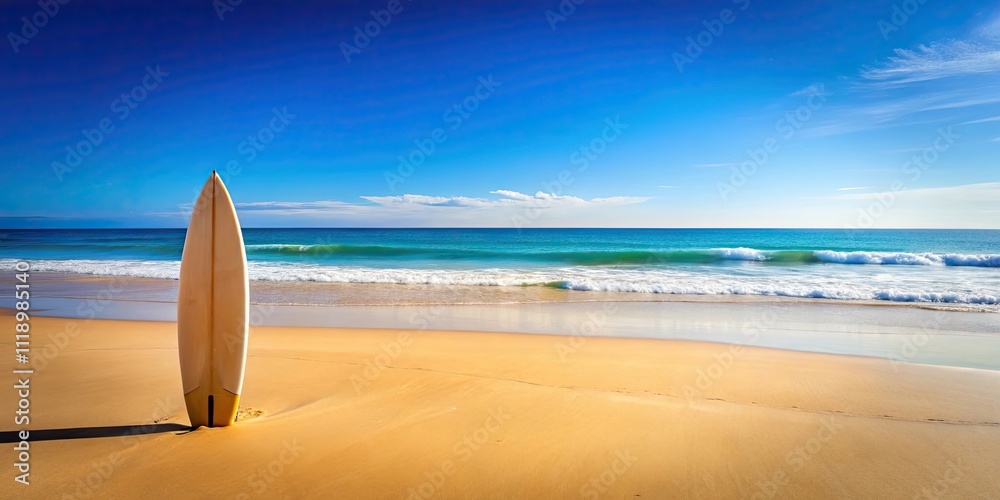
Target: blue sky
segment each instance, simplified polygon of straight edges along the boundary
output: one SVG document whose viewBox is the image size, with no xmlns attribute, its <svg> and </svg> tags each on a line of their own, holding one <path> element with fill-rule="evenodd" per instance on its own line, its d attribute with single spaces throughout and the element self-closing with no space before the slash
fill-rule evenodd
<svg viewBox="0 0 1000 500">
<path fill-rule="evenodd" d="M 173 2 L 170 7 L 69 2 L 50 15 L 35 3 L 3 3 L 0 20 L 8 44 L 0 49 L 0 96 L 7 119 L 0 122 L 0 164 L 8 192 L 0 201 L 0 227 L 184 227 L 195 194 L 213 168 L 222 172 L 245 226 L 382 226 L 867 227 L 1000 227 L 1000 7 L 988 2 L 830 2 L 824 5 L 746 0 L 703 2 L 527 2 L 483 3 L 387 1 L 288 4 L 248 0 L 231 7 L 223 1 Z"/>
</svg>

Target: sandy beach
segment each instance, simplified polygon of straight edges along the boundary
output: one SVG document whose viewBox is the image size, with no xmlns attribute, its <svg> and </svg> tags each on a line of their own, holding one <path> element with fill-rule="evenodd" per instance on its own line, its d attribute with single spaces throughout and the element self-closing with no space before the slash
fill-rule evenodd
<svg viewBox="0 0 1000 500">
<path fill-rule="evenodd" d="M 688 341 L 423 330 L 257 327 L 252 330 L 240 421 L 234 427 L 189 431 L 178 373 L 175 323 L 38 318 L 31 320 L 35 346 L 54 345 L 54 356 L 37 358 L 31 381 L 31 486 L 8 480 L 0 484 L 6 498 L 110 498 L 123 496 L 233 498 L 923 498 L 993 498 L 1000 494 L 1000 402 L 995 398 L 1000 372 L 893 362 L 887 360 Z M 4 419 L 3 440 L 9 451 L 16 441 L 11 419 Z M 13 416 L 18 401 L 5 396 L 0 411 Z M 0 320 L 0 330 L 14 330 L 9 310 Z M 1 367 L 12 382 L 13 357 L 5 357 Z"/>
<path fill-rule="evenodd" d="M 1000 2 L 755 2 L 415 2 L 411 0 L 92 2 L 0 2 L 8 41 L 0 98 L 10 127 L 0 135 L 0 170 L 7 186 L 0 209 L 0 499 L 306 500 L 1000 499 L 1000 115 Z"/>
</svg>

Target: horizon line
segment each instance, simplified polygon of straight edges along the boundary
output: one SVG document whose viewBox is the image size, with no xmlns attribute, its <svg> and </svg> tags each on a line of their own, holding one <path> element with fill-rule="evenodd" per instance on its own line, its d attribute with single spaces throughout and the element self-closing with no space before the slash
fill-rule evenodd
<svg viewBox="0 0 1000 500">
<path fill-rule="evenodd" d="M 274 227 L 242 226 L 241 229 L 292 229 L 381 230 L 437 230 L 444 229 L 467 230 L 471 229 L 478 230 L 513 230 L 520 231 L 561 229 L 578 230 L 808 230 L 853 231 L 913 230 L 928 231 L 1000 231 L 1000 227 L 996 228 L 946 228 L 924 227 L 899 227 L 877 228 L 827 227 L 704 227 L 685 226 L 667 227 L 595 227 L 560 226 L 518 227 L 426 226 L 400 227 L 320 226 L 282 226 Z M 187 226 L 167 227 L 140 227 L 61 227 L 39 228 L 15 227 L 5 228 L 0 226 L 0 231 L 19 231 L 102 230 L 186 230 Z"/>
</svg>

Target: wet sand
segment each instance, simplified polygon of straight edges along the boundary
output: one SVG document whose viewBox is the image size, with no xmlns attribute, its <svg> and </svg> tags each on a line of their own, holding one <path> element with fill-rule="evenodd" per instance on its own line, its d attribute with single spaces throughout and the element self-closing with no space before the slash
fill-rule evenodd
<svg viewBox="0 0 1000 500">
<path fill-rule="evenodd" d="M 585 292 L 536 287 L 458 287 L 423 285 L 344 284 L 304 282 L 251 282 L 251 325 L 256 326 L 298 326 L 507 332 L 707 341 L 805 351 L 880 357 L 890 360 L 1000 370 L 1000 334 L 996 312 L 972 312 L 954 306 L 733 295 L 713 296 Z M 165 321 L 176 321 L 176 280 L 44 273 L 32 274 L 32 309 L 35 315 L 73 318 L 85 321 L 92 318 Z M 0 307 L 13 307 L 14 297 L 0 297 Z"/>
</svg>

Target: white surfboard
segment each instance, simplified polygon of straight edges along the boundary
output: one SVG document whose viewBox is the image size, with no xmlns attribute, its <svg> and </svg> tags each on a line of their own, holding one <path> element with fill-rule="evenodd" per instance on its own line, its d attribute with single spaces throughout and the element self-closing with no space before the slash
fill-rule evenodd
<svg viewBox="0 0 1000 500">
<path fill-rule="evenodd" d="M 214 170 L 197 199 L 186 235 L 181 263 L 178 302 L 178 343 L 181 374 L 186 406 L 192 427 L 205 426 L 212 427 L 232 425 L 235 420 L 244 376 L 248 338 L 249 288 L 246 257 L 240 225 L 230 195 Z"/>
</svg>

